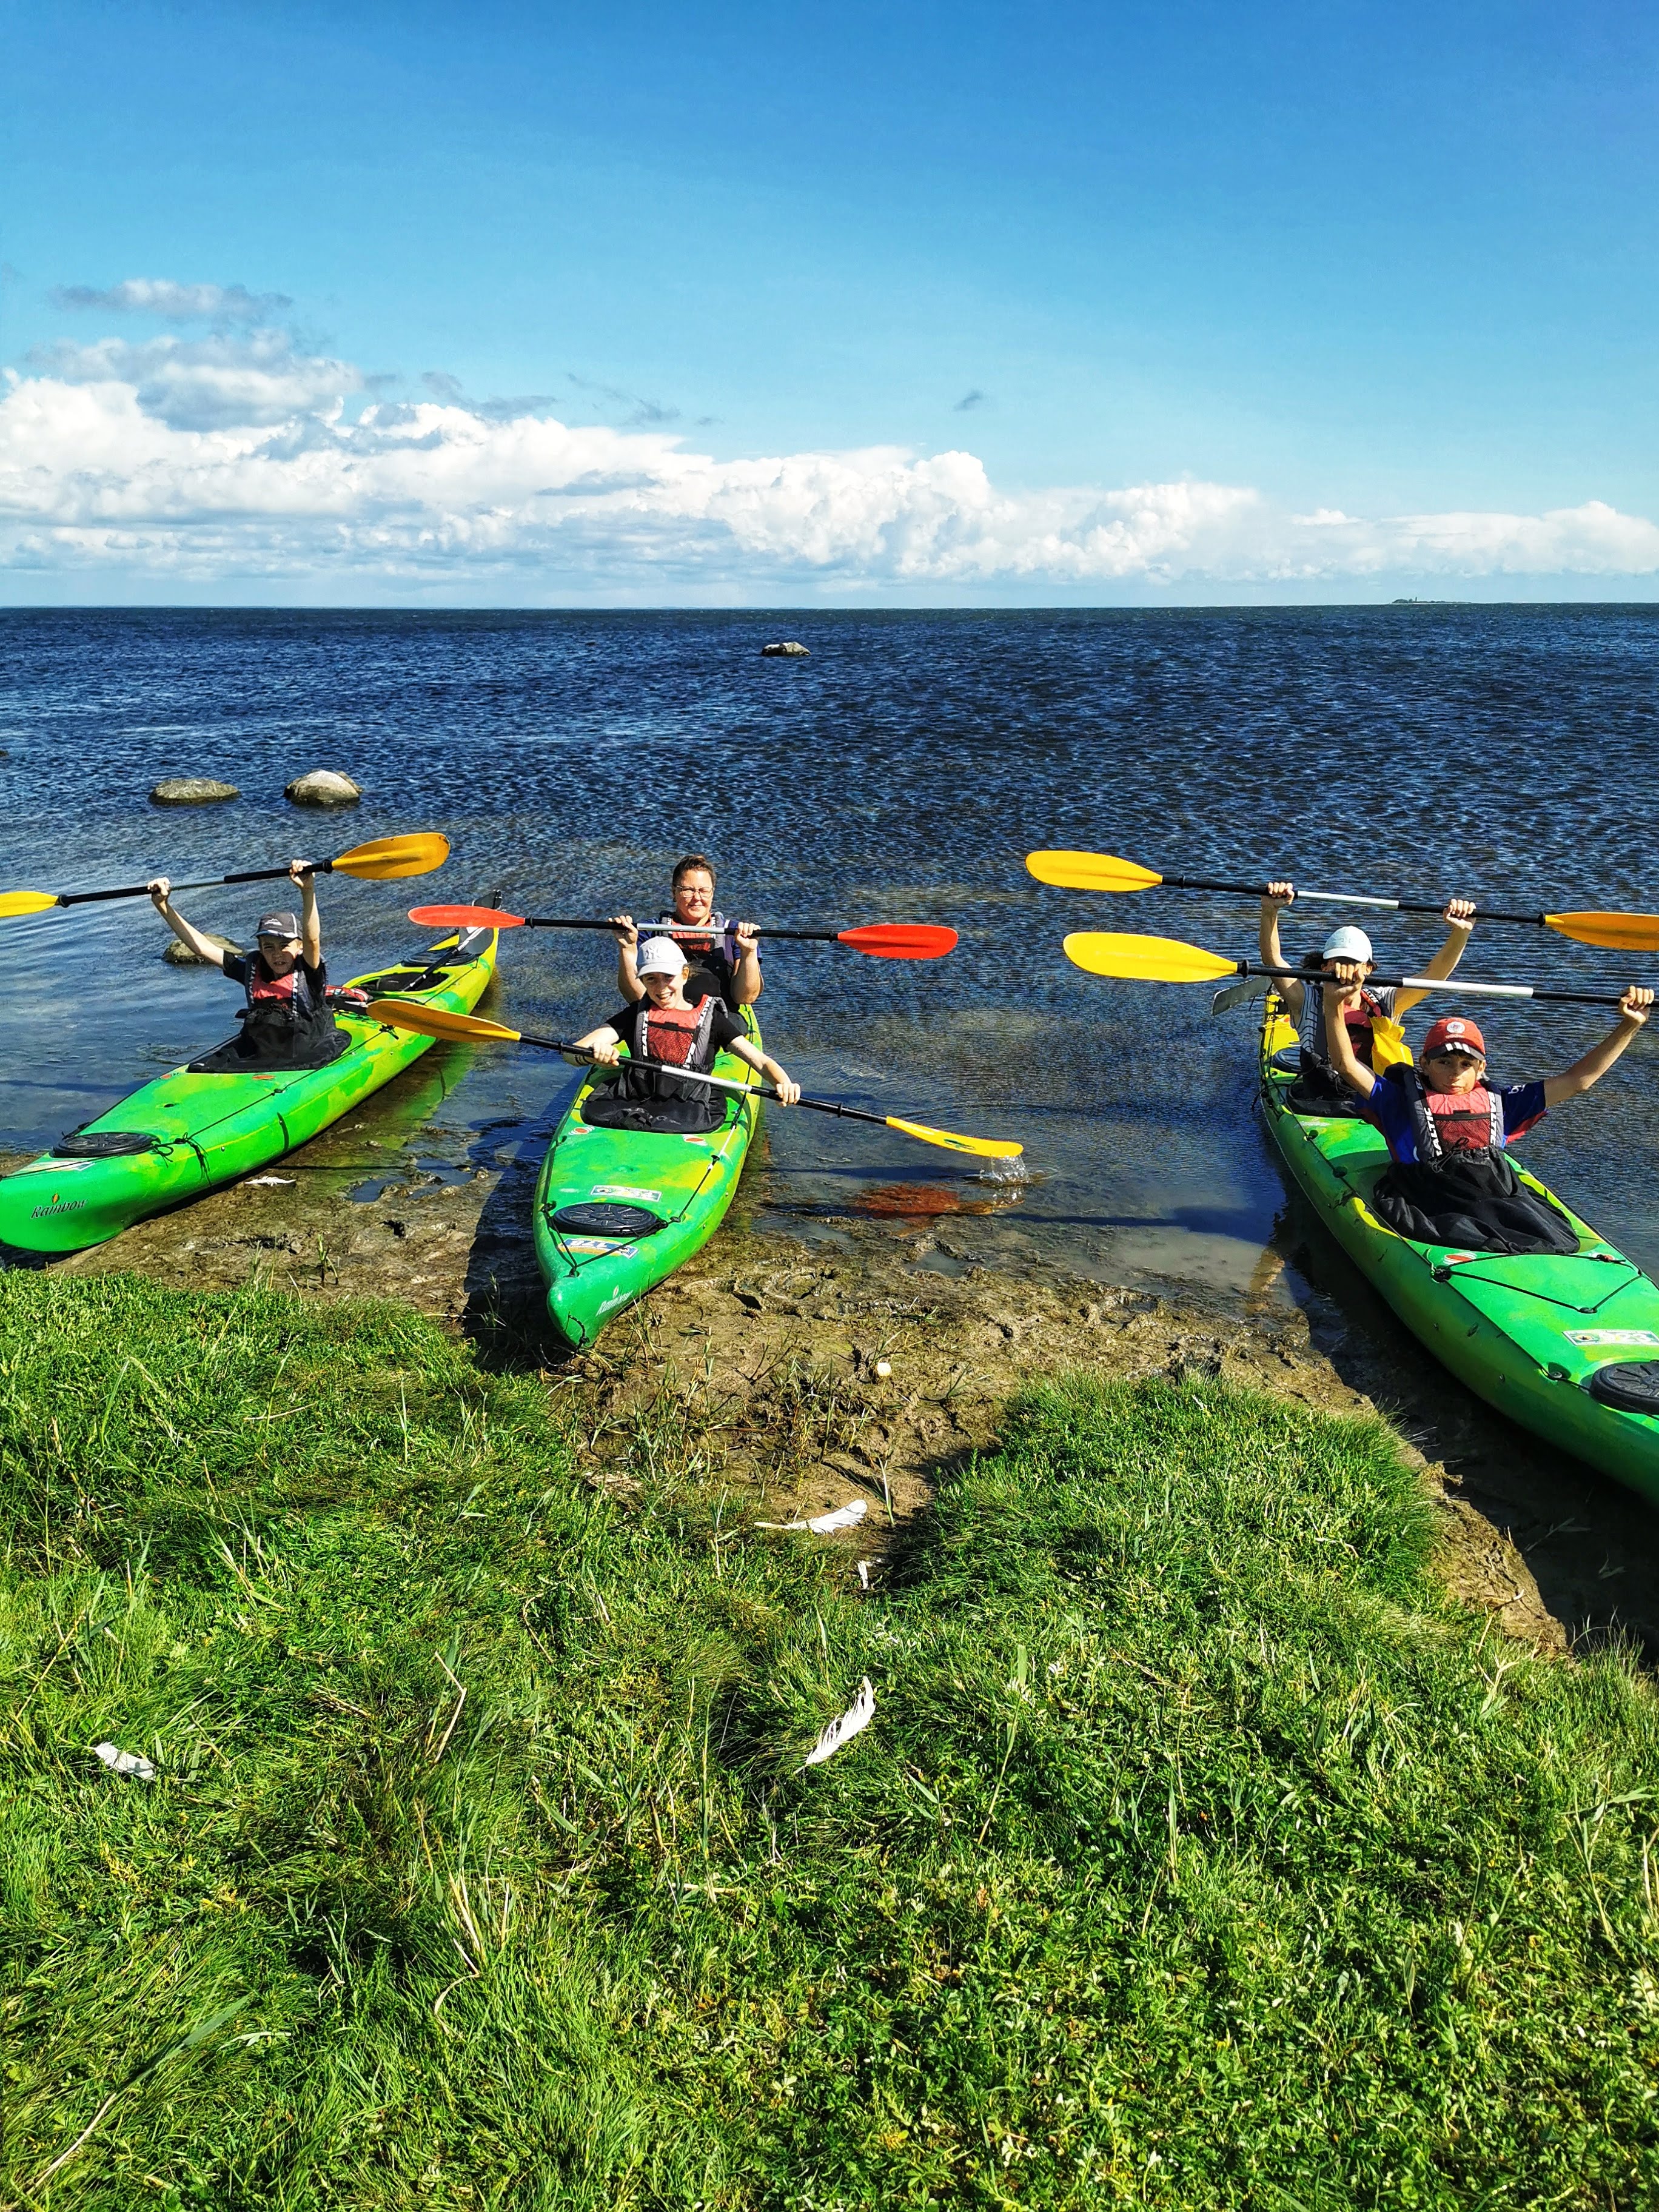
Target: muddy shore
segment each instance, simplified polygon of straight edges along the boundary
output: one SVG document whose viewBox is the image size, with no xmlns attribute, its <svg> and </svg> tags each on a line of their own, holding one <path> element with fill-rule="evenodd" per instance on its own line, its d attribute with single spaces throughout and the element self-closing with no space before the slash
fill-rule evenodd
<svg viewBox="0 0 1659 2212">
<path fill-rule="evenodd" d="M 665 1391 L 679 1406 L 686 1451 L 720 1481 L 763 1499 L 769 1518 L 793 1520 L 864 1499 L 863 1551 L 924 1504 L 939 1466 L 991 1439 L 999 1406 L 1024 1382 L 1072 1367 L 1111 1375 L 1223 1376 L 1328 1411 L 1378 1410 L 1403 1437 L 1442 1510 L 1447 1585 L 1510 1634 L 1550 1650 L 1622 1631 L 1659 1654 L 1659 1522 L 1638 1499 L 1516 1430 L 1449 1381 L 1293 1209 L 1243 1312 L 1198 1297 L 981 1265 L 972 1255 L 971 1225 L 902 1217 L 817 1223 L 810 1243 L 756 1230 L 742 1194 L 725 1229 L 700 1258 L 620 1319 L 588 1353 L 571 1358 L 545 1332 L 529 1229 L 531 1189 L 544 1134 L 515 1123 L 491 1130 L 445 1126 L 446 1060 L 435 1052 L 407 1095 L 377 1101 L 270 1170 L 51 1267 L 70 1276 L 130 1269 L 180 1288 L 228 1288 L 258 1278 L 305 1296 L 395 1297 L 473 1337 L 490 1361 L 536 1370 L 582 1407 L 593 1480 L 625 1485 L 623 1443 L 639 1407 Z M 1298 1299 L 1273 1278 L 1291 1260 Z"/>
</svg>

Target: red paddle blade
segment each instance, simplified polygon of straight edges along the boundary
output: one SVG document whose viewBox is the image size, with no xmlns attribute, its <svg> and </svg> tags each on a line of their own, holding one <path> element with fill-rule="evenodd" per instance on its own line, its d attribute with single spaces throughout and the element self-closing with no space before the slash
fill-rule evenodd
<svg viewBox="0 0 1659 2212">
<path fill-rule="evenodd" d="M 523 925 L 526 918 L 511 913 L 480 906 L 434 904 L 409 909 L 409 920 L 423 927 L 465 928 L 478 927 L 508 928 Z"/>
<path fill-rule="evenodd" d="M 921 925 L 871 925 L 838 933 L 838 941 L 867 956 L 895 959 L 933 959 L 948 955 L 958 943 L 957 932 L 945 927 Z"/>
</svg>

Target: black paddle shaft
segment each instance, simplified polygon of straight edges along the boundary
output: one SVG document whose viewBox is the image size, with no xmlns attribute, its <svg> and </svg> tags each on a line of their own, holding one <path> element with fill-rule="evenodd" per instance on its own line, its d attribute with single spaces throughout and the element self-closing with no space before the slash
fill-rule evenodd
<svg viewBox="0 0 1659 2212">
<path fill-rule="evenodd" d="M 775 1099 L 779 1095 L 770 1085 L 750 1085 L 690 1071 L 649 1057 L 630 1056 L 627 1061 L 617 1065 L 648 1069 L 689 1084 L 698 1083 L 738 1094 L 753 1093 Z M 886 1127 L 889 1120 L 886 1116 L 830 1102 L 802 1097 L 795 1102 L 800 1107 Z M 590 1048 L 528 1033 L 520 1033 L 520 1042 L 594 1060 L 597 1056 Z"/>
<path fill-rule="evenodd" d="M 1367 975 L 1365 983 L 1381 988 L 1458 992 L 1511 999 L 1619 1007 L 1624 994 L 1591 994 L 1551 990 L 1528 986 L 1468 982 L 1425 977 Z M 1277 968 L 1242 960 L 1235 964 L 1235 972 L 1243 976 L 1254 975 L 1331 984 L 1333 981 L 1329 969 L 1309 968 Z"/>
<path fill-rule="evenodd" d="M 288 864 L 276 867 L 227 874 L 220 878 L 170 885 L 169 896 L 176 892 L 286 878 L 290 873 Z M 140 885 L 58 895 L 56 903 L 60 907 L 149 896 L 149 885 Z M 331 860 L 312 864 L 311 872 L 315 874 L 332 873 L 336 863 Z"/>
<path fill-rule="evenodd" d="M 725 933 L 723 926 L 684 924 L 639 924 L 635 926 L 641 939 L 654 935 L 672 937 L 687 936 L 720 937 Z M 615 922 L 594 919 L 526 917 L 522 921 L 523 927 L 614 931 Z M 830 930 L 798 930 L 767 927 L 757 930 L 756 935 L 799 941 L 834 942 L 839 939 L 840 933 Z"/>
<path fill-rule="evenodd" d="M 1406 913 L 1443 914 L 1447 902 L 1418 901 L 1321 892 L 1304 892 L 1297 896 L 1323 902 L 1363 905 Z M 1267 884 L 1252 885 L 1163 873 L 1158 881 L 1167 886 L 1261 898 L 1269 896 Z M 1549 917 L 1543 913 L 1523 913 L 1475 906 L 1474 920 L 1546 927 Z"/>
</svg>

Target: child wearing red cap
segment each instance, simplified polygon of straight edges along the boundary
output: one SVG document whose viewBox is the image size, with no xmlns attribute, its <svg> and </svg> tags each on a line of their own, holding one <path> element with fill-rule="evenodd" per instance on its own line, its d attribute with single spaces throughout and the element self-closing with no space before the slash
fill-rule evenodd
<svg viewBox="0 0 1659 2212">
<path fill-rule="evenodd" d="M 1340 964 L 1336 988 L 1325 991 L 1326 1038 L 1330 1058 L 1389 1145 L 1392 1164 L 1376 1185 L 1371 1204 L 1380 1220 L 1415 1242 L 1514 1253 L 1577 1251 L 1578 1240 L 1563 1216 L 1521 1184 L 1506 1154 L 1507 1143 L 1535 1126 L 1551 1107 L 1591 1087 L 1612 1066 L 1647 1020 L 1654 992 L 1632 986 L 1620 1000 L 1619 1023 L 1563 1074 L 1497 1088 L 1486 1084 L 1486 1042 L 1478 1024 L 1464 1016 L 1444 1017 L 1430 1025 L 1416 1066 L 1397 1065 L 1379 1077 L 1359 1061 L 1348 1039 L 1345 1009 L 1359 1000 L 1364 972 L 1354 963 Z"/>
</svg>

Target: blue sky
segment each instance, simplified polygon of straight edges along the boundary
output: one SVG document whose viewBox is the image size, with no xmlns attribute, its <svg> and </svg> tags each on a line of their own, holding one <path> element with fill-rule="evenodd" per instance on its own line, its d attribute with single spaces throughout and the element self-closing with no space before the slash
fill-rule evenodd
<svg viewBox="0 0 1659 2212">
<path fill-rule="evenodd" d="M 1651 598 L 1659 568 L 1658 16 L 1628 7 L 1286 5 L 654 7 L 391 6 L 38 4 L 6 13 L 0 358 L 15 374 L 0 438 L 1 599 L 213 598 L 489 603 L 1370 598 L 1417 587 L 1443 596 Z M 119 293 L 134 278 L 219 292 Z"/>
</svg>

